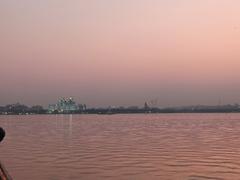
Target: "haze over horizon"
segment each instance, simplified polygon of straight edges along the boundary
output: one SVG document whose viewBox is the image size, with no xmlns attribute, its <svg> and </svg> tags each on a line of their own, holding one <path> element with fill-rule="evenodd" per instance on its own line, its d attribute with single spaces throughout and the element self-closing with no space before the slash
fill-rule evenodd
<svg viewBox="0 0 240 180">
<path fill-rule="evenodd" d="M 154 99 L 158 99 L 158 106 L 172 106 L 202 104 L 217 105 L 220 98 L 222 104 L 240 102 L 240 12 L 240 1 L 234 0 L 204 0 L 200 1 L 184 0 L 83 0 L 76 1 L 52 0 L 24 0 L 20 1 L 14 0 L 1 0 L 0 5 L 0 105 L 18 102 L 25 103 L 29 105 L 38 104 L 46 105 L 50 103 L 55 103 L 59 97 L 74 97 L 77 102 L 86 104 L 90 106 L 106 106 L 110 105 L 121 106 L 137 105 L 142 106 L 144 102 Z"/>
</svg>

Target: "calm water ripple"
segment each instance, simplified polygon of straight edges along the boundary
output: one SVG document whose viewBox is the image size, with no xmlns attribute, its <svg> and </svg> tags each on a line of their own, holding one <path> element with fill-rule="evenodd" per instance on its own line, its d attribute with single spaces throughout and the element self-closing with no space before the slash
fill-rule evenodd
<svg viewBox="0 0 240 180">
<path fill-rule="evenodd" d="M 0 126 L 4 127 L 7 133 L 7 137 L 0 145 L 0 158 L 3 162 L 14 179 L 19 180 L 31 179 L 40 180 L 44 179 L 49 180 L 73 179 L 94 180 L 108 179 L 127 180 L 137 179 L 142 180 L 152 180 L 157 179 L 170 180 L 174 179 L 185 180 L 228 180 L 240 179 L 240 114 L 146 114 L 144 115 L 60 115 L 7 116 L 0 116 Z"/>
</svg>

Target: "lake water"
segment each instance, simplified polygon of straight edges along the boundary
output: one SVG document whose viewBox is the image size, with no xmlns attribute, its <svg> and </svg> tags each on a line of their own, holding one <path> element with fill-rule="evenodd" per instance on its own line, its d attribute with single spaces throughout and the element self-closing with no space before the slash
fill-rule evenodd
<svg viewBox="0 0 240 180">
<path fill-rule="evenodd" d="M 240 114 L 135 114 L 133 115 L 40 115 L 18 116 L 0 116 L 0 126 L 4 127 L 7 133 L 7 137 L 0 145 L 0 159 L 4 164 L 12 177 L 17 180 L 64 180 L 68 179 L 79 180 L 99 180 L 103 179 L 132 180 L 156 180 L 207 179 L 230 179 L 228 180 L 240 179 Z"/>
</svg>

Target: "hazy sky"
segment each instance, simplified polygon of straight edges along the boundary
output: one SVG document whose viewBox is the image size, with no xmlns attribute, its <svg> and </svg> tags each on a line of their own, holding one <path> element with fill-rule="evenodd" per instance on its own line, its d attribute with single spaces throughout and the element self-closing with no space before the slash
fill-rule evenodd
<svg viewBox="0 0 240 180">
<path fill-rule="evenodd" d="M 93 106 L 122 105 L 141 105 L 146 101 L 153 99 L 158 99 L 158 106 L 169 106 L 199 104 L 217 104 L 220 98 L 223 103 L 231 103 L 240 102 L 240 0 L 67 0 L 0 0 L 0 105 L 17 102 L 29 104 L 40 104 L 45 105 L 56 102 L 58 97 L 67 96 L 73 96 L 77 101 Z"/>
</svg>

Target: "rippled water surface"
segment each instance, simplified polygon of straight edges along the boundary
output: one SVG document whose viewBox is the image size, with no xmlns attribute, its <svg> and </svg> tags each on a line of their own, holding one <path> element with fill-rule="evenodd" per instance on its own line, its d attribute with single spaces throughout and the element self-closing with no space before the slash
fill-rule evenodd
<svg viewBox="0 0 240 180">
<path fill-rule="evenodd" d="M 240 114 L 161 114 L 155 115 L 149 114 L 143 115 L 44 115 L 22 116 L 0 116 L 0 126 L 4 127 L 7 133 L 7 137 L 0 145 L 0 159 L 5 165 L 12 177 L 17 180 L 62 180 L 69 179 L 94 180 L 109 179 L 126 180 L 177 179 L 230 179 L 228 180 L 240 179 Z"/>
</svg>

